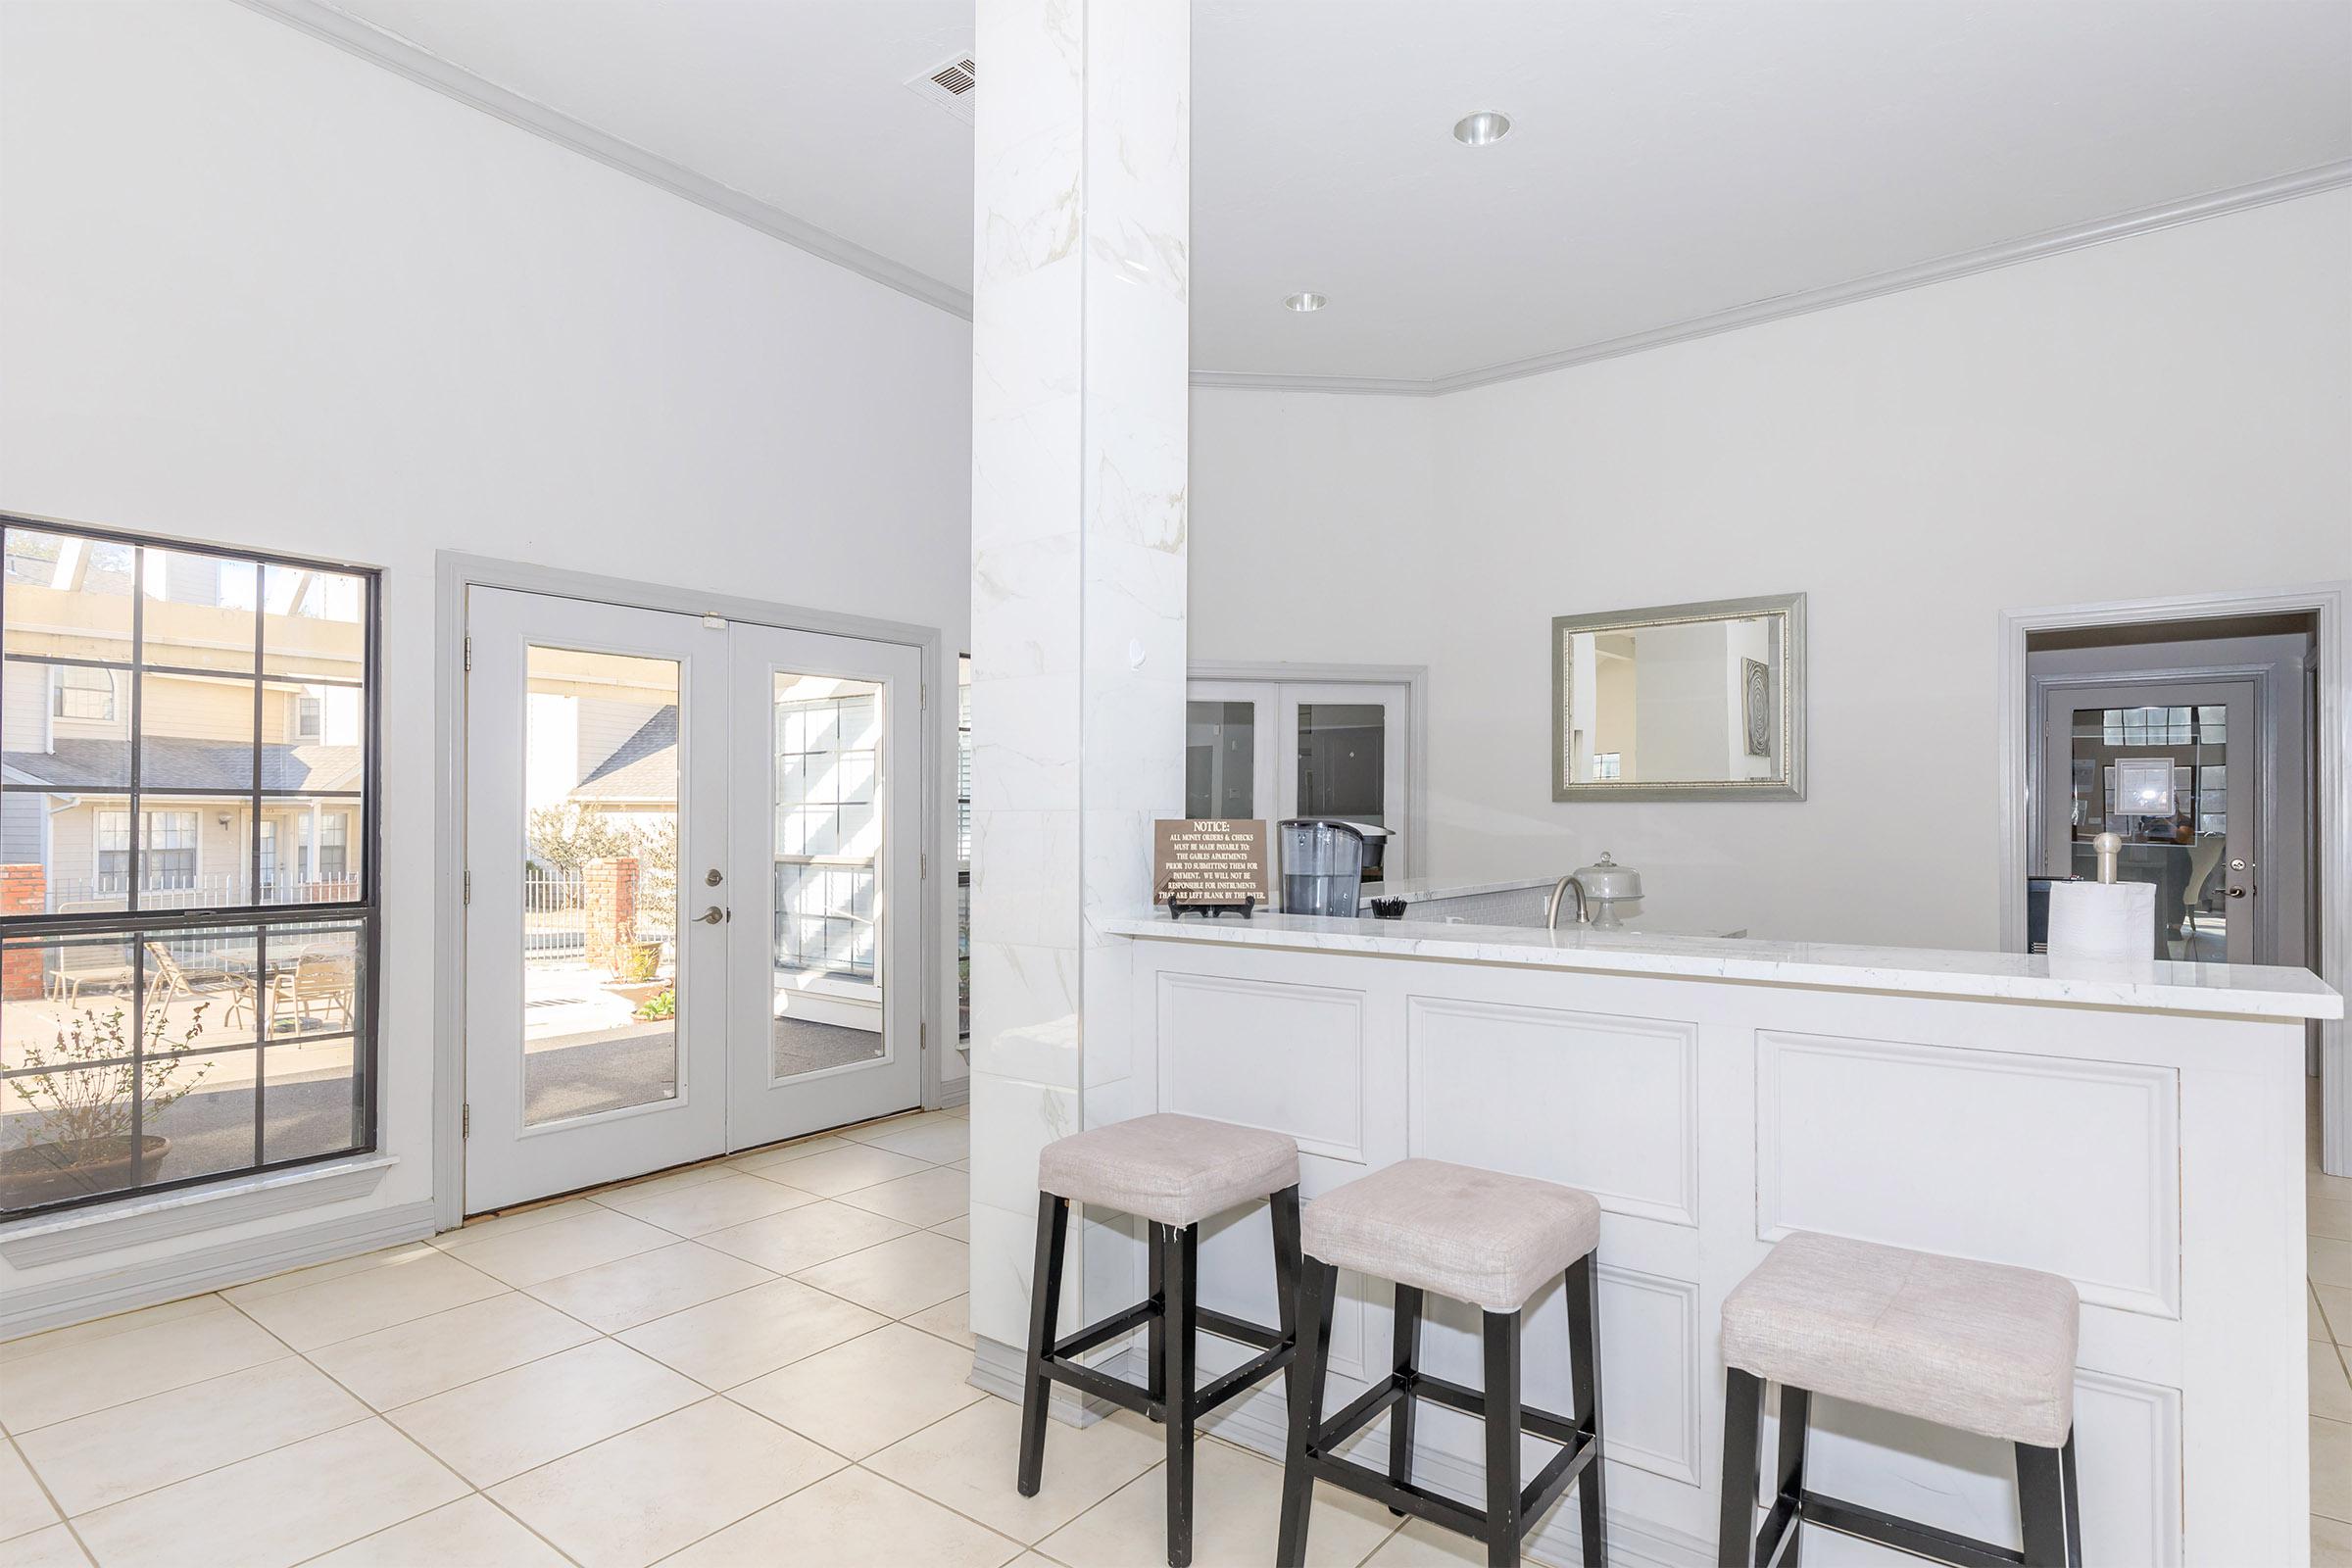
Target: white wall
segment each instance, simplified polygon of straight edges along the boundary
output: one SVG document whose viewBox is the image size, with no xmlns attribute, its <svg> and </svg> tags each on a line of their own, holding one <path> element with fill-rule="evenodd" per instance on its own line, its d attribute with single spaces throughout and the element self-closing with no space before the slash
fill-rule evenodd
<svg viewBox="0 0 2352 1568">
<path fill-rule="evenodd" d="M 2338 191 L 1685 344 L 1431 400 L 1200 389 L 1194 396 L 1193 657 L 1428 663 L 1431 671 L 1429 861 L 1438 874 L 1556 874 L 1607 851 L 1643 870 L 1654 914 L 1776 936 L 1989 948 L 1998 941 L 1994 643 L 2001 609 L 2352 577 L 2352 192 Z M 1553 805 L 1548 791 L 1548 619 L 1556 614 L 1792 591 L 1810 594 L 1810 798 L 1805 804 Z M 1293 575 L 1315 584 L 1299 614 Z"/>
<path fill-rule="evenodd" d="M 369 1203 L 404 1204 L 428 1196 L 433 974 L 433 556 L 448 548 L 941 627 L 951 659 L 967 626 L 969 325 L 504 123 L 223 0 L 96 5 L 9 0 L 0 24 L 0 509 L 172 535 L 322 555 L 385 567 L 383 1146 L 402 1161 Z M 954 711 L 938 703 L 939 787 L 953 779 Z M 937 918 L 949 919 L 955 888 L 943 877 Z"/>
</svg>

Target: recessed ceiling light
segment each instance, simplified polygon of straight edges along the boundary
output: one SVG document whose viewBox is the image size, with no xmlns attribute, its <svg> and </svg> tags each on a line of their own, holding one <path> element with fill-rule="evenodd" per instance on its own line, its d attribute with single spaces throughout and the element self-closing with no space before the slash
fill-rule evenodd
<svg viewBox="0 0 2352 1568">
<path fill-rule="evenodd" d="M 1457 122 L 1451 132 L 1457 141 L 1473 147 L 1489 145 L 1503 138 L 1511 130 L 1511 120 L 1500 112 L 1487 111 L 1470 115 Z"/>
<path fill-rule="evenodd" d="M 1287 309 L 1299 313 L 1311 313 L 1321 310 L 1328 303 L 1325 295 L 1310 290 L 1289 295 L 1283 302 Z"/>
</svg>

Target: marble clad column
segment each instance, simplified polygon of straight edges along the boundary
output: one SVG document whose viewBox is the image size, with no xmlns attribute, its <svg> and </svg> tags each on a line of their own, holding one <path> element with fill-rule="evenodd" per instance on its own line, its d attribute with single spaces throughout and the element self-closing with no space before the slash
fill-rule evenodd
<svg viewBox="0 0 2352 1568">
<path fill-rule="evenodd" d="M 1131 1074 L 1125 1019 L 1128 950 L 1094 935 L 1096 917 L 1149 904 L 1152 819 L 1180 811 L 1183 798 L 1188 425 L 1189 0 L 977 0 L 972 553 L 972 1327 L 983 1339 L 1019 1347 L 1026 1334 L 1039 1148 L 1114 1108 Z"/>
</svg>

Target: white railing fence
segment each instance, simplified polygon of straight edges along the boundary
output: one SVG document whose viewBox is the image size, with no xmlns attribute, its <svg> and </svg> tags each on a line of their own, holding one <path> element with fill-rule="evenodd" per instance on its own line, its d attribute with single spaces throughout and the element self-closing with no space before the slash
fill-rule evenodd
<svg viewBox="0 0 2352 1568">
<path fill-rule="evenodd" d="M 577 962 L 584 958 L 586 948 L 585 883 L 580 877 L 528 871 L 523 878 L 523 947 L 527 962 Z"/>
<path fill-rule="evenodd" d="M 239 872 L 151 879 L 139 889 L 138 903 L 143 910 L 181 910 L 249 905 L 283 906 L 351 900 L 359 896 L 358 878 L 347 875 L 319 878 L 265 877 L 255 900 L 250 877 Z M 122 938 L 93 933 L 88 939 L 59 938 L 48 948 L 45 968 L 49 977 L 88 981 L 118 978 L 131 961 L 131 944 Z M 176 962 L 190 970 L 248 970 L 256 948 L 251 924 L 218 930 L 192 931 L 159 939 Z M 53 879 L 45 890 L 48 913 L 115 912 L 125 908 L 130 889 L 127 875 Z"/>
</svg>

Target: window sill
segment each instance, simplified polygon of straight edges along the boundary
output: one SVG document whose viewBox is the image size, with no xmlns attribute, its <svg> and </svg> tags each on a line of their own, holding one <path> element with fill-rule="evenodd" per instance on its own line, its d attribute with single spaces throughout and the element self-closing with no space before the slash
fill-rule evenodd
<svg viewBox="0 0 2352 1568">
<path fill-rule="evenodd" d="M 140 1200 L 136 1198 L 49 1217 L 33 1217 L 0 1226 L 0 1257 L 14 1268 L 31 1268 L 367 1196 L 379 1186 L 398 1156 L 374 1153 Z"/>
</svg>

